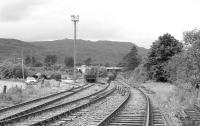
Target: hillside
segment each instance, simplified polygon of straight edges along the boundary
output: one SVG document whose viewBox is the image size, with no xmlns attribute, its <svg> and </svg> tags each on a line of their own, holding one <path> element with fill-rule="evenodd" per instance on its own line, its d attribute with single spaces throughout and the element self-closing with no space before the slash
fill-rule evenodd
<svg viewBox="0 0 200 126">
<path fill-rule="evenodd" d="M 35 56 L 39 56 L 39 52 L 43 50 L 44 49 L 43 47 L 34 45 L 29 43 L 14 39 L 8 39 L 0 38 L 0 60 L 6 59 L 9 58 L 13 58 L 13 57 L 17 58 L 21 57 L 22 49 L 25 55 L 30 55 L 31 53 L 35 55 Z"/>
<path fill-rule="evenodd" d="M 51 54 L 56 54 L 60 63 L 63 63 L 65 55 L 66 56 L 73 56 L 73 40 L 71 39 L 67 39 L 51 41 L 45 41 L 29 42 L 25 42 L 17 40 L 11 39 L 0 39 L 0 47 L 1 51 L 0 54 L 1 58 L 5 58 L 9 55 L 11 57 L 17 54 L 20 54 L 20 50 L 22 49 L 22 46 L 25 50 L 25 55 L 36 55 L 37 59 L 43 60 L 46 55 Z M 82 62 L 89 57 L 92 58 L 93 63 L 99 63 L 106 64 L 104 63 L 117 64 L 123 57 L 123 56 L 127 54 L 133 45 L 132 43 L 128 42 L 123 42 L 103 41 L 99 41 L 95 42 L 84 40 L 77 40 L 77 56 L 78 62 Z M 140 55 L 146 55 L 148 50 L 144 48 L 138 47 L 138 51 Z"/>
</svg>

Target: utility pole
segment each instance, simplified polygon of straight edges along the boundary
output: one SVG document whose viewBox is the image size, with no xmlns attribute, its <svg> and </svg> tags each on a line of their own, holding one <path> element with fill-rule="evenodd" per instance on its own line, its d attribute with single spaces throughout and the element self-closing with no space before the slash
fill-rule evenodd
<svg viewBox="0 0 200 126">
<path fill-rule="evenodd" d="M 24 63 L 23 59 L 24 61 L 23 54 L 23 48 L 21 51 L 21 58 L 19 58 L 17 59 L 21 60 L 22 73 L 23 81 L 25 79 L 24 70 Z"/>
<path fill-rule="evenodd" d="M 74 72 L 73 70 L 74 74 L 74 85 L 76 81 L 76 24 L 79 20 L 79 15 L 71 15 L 71 19 L 74 24 Z"/>
<path fill-rule="evenodd" d="M 22 68 L 23 80 L 25 79 L 24 74 L 24 63 L 23 50 L 21 52 L 21 58 Z"/>
</svg>

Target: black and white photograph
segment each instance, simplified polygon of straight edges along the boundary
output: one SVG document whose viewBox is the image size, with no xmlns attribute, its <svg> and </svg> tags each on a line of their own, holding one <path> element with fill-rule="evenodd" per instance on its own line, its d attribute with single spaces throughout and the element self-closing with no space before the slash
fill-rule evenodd
<svg viewBox="0 0 200 126">
<path fill-rule="evenodd" d="M 200 126 L 200 0 L 0 0 L 0 126 Z"/>
</svg>

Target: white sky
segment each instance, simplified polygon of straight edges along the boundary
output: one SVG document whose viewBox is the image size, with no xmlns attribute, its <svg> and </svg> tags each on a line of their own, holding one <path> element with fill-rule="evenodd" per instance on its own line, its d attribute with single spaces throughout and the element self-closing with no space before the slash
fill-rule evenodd
<svg viewBox="0 0 200 126">
<path fill-rule="evenodd" d="M 80 14 L 80 22 L 78 22 L 78 39 L 93 40 L 111 40 L 132 42 L 142 47 L 149 48 L 153 41 L 157 39 L 161 35 L 167 32 L 173 35 L 176 39 L 182 40 L 182 35 L 183 31 L 195 29 L 195 27 L 199 28 L 200 24 L 200 0 L 0 0 L 0 38 L 14 38 L 26 41 L 45 40 L 51 40 L 67 38 L 73 38 L 73 24 L 71 21 L 71 14 Z"/>
</svg>

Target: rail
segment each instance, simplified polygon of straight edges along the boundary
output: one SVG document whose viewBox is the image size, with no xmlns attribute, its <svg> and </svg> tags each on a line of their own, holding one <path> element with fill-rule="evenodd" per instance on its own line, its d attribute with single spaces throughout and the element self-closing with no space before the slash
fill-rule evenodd
<svg viewBox="0 0 200 126">
<path fill-rule="evenodd" d="M 150 101 L 148 97 L 149 96 L 145 96 L 147 95 L 141 90 L 142 89 L 136 88 L 137 89 L 142 93 L 146 100 L 146 111 L 145 122 L 145 126 L 150 126 L 151 124 L 150 118 L 151 116 L 151 106 Z"/>
</svg>

